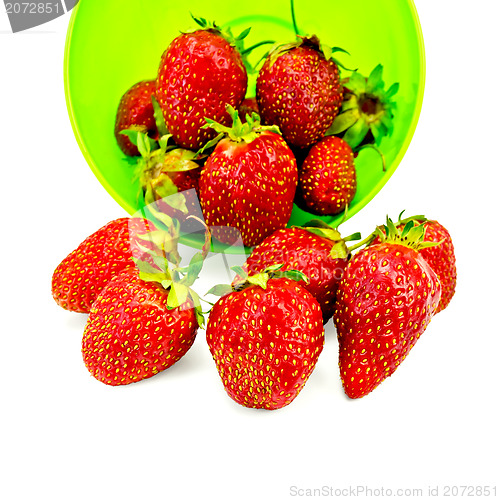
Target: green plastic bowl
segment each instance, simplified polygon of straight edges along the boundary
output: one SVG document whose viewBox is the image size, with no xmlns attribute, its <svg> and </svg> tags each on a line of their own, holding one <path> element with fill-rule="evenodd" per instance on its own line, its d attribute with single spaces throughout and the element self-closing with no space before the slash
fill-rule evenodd
<svg viewBox="0 0 500 500">
<path fill-rule="evenodd" d="M 232 27 L 235 34 L 251 26 L 246 46 L 261 40 L 289 41 L 295 39 L 288 0 L 244 2 L 232 0 L 177 2 L 162 0 L 81 0 L 73 11 L 67 34 L 64 64 L 64 76 L 67 107 L 77 141 L 89 165 L 103 186 L 126 211 L 133 215 L 140 207 L 137 181 L 133 180 L 133 168 L 117 146 L 113 133 L 115 116 L 120 96 L 138 80 L 155 78 L 161 54 L 179 33 L 195 26 L 189 13 Z M 339 57 L 347 67 L 354 67 L 367 76 L 379 62 L 384 66 L 384 79 L 387 87 L 397 81 L 401 85 L 396 97 L 397 107 L 392 136 L 384 138 L 380 147 L 388 165 L 384 173 L 378 154 L 370 149 L 362 151 L 356 161 L 358 190 L 346 217 L 350 217 L 366 205 L 381 189 L 400 163 L 414 134 L 422 104 L 425 79 L 425 60 L 423 39 L 416 9 L 412 0 L 358 0 L 354 2 L 323 0 L 295 0 L 295 10 L 300 31 L 305 34 L 317 34 L 324 43 L 346 49 L 351 55 Z M 302 224 L 314 217 L 295 206 L 289 224 Z M 255 77 L 249 79 L 248 96 L 255 95 Z M 336 223 L 341 217 L 321 217 L 330 224 Z M 260 52 L 252 55 L 258 58 L 266 49 L 262 47 Z"/>
</svg>

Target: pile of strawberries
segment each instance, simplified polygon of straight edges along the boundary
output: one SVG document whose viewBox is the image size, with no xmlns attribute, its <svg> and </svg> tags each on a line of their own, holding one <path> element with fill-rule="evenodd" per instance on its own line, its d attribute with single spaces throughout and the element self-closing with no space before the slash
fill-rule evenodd
<svg viewBox="0 0 500 500">
<path fill-rule="evenodd" d="M 162 55 L 156 79 L 139 82 L 122 95 L 116 118 L 115 137 L 122 152 L 137 157 L 137 172 L 144 206 L 151 208 L 152 218 L 124 218 L 112 221 L 84 240 L 54 271 L 51 292 L 57 303 L 66 310 L 89 314 L 82 342 L 83 361 L 93 377 L 108 385 L 123 385 L 146 379 L 170 367 L 188 352 L 207 316 L 206 340 L 227 394 L 241 406 L 276 410 L 291 403 L 307 382 L 324 347 L 325 325 L 332 317 L 338 334 L 340 379 L 349 398 L 366 396 L 397 369 L 428 325 L 433 316 L 447 307 L 457 287 L 455 257 L 450 234 L 440 223 L 419 216 L 387 221 L 361 242 L 359 233 L 343 238 L 338 230 L 315 218 L 303 226 L 288 226 L 294 202 L 310 214 L 333 215 L 345 212 L 356 193 L 355 157 L 363 147 L 378 148 L 383 138 L 392 132 L 397 83 L 385 90 L 380 64 L 366 77 L 355 71 L 343 79 L 334 54 L 343 50 L 324 45 L 316 36 L 298 36 L 290 43 L 273 45 L 262 61 L 252 68 L 247 59 L 252 48 L 244 48 L 249 29 L 237 36 L 203 19 L 195 19 L 200 27 L 175 38 Z M 202 311 L 201 299 L 192 287 L 202 269 L 213 239 L 232 245 L 240 237 L 250 253 L 243 267 L 234 268 L 233 283 L 216 285 L 205 293 L 220 297 L 207 313 Z M 181 234 L 202 228 L 206 240 L 187 266 L 179 254 L 177 243 Z M 248 71 L 258 72 L 254 95 L 248 87 Z M 193 216 L 199 203 L 204 220 Z"/>
<path fill-rule="evenodd" d="M 346 243 L 354 237 L 342 238 L 338 231 L 317 220 L 304 227 L 293 227 L 277 230 L 256 246 L 242 268 L 234 268 L 236 275 L 232 284 L 216 285 L 206 293 L 222 296 L 209 311 L 206 329 L 206 340 L 228 395 L 243 406 L 275 410 L 289 404 L 301 390 L 314 369 L 324 345 L 324 325 L 332 316 L 338 333 L 340 375 L 346 394 L 352 398 L 359 398 L 371 392 L 400 365 L 434 316 L 448 306 L 456 288 L 456 267 L 453 245 L 449 232 L 439 223 L 418 215 L 392 223 L 390 219 L 361 242 L 348 248 Z M 160 229 L 147 219 L 123 218 L 111 222 L 90 236 L 57 266 L 52 279 L 52 294 L 58 304 L 68 310 L 89 314 L 82 342 L 83 359 L 90 373 L 100 381 L 110 385 L 128 384 L 148 378 L 174 364 L 190 349 L 204 320 L 199 296 L 192 290 L 210 246 L 210 233 L 207 229 L 203 250 L 194 256 L 188 266 L 183 265 L 177 250 L 178 225 L 164 215 L 166 226 Z"/>
<path fill-rule="evenodd" d="M 382 77 L 383 68 L 379 64 L 367 78 L 356 71 L 341 80 L 340 69 L 344 66 L 333 57 L 343 49 L 326 47 L 316 36 L 297 36 L 294 42 L 273 45 L 263 60 L 252 66 L 248 60 L 249 54 L 258 43 L 246 49 L 244 45 L 250 29 L 237 36 L 203 19 L 195 19 L 199 28 L 181 34 L 173 40 L 162 55 L 155 80 L 145 80 L 134 85 L 122 96 L 116 116 L 115 134 L 119 147 L 128 156 L 138 155 L 137 167 L 141 193 L 146 204 L 189 189 L 195 189 L 208 226 L 228 226 L 240 233 L 245 246 L 255 246 L 276 230 L 287 227 L 294 203 L 309 213 L 329 216 L 343 213 L 353 200 L 357 189 L 355 157 L 363 147 L 377 148 L 383 138 L 392 132 L 394 104 L 392 98 L 398 90 L 398 83 L 386 90 Z M 249 72 L 257 73 L 255 89 L 247 87 Z M 178 208 L 170 214 L 181 220 L 182 214 Z M 227 230 L 220 239 L 226 243 L 231 239 Z M 186 216 L 193 201 L 188 200 L 184 212 Z"/>
</svg>

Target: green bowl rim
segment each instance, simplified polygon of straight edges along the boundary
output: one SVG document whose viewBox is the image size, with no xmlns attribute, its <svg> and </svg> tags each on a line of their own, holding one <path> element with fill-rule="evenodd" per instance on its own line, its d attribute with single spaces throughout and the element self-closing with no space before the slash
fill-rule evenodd
<svg viewBox="0 0 500 500">
<path fill-rule="evenodd" d="M 369 203 L 388 181 L 401 162 L 413 138 L 419 119 L 423 103 L 426 75 L 426 69 L 425 48 L 422 30 L 416 7 L 413 0 L 407 0 L 410 8 L 418 39 L 420 62 L 420 78 L 416 103 L 412 119 L 404 142 L 387 172 L 364 198 L 362 202 L 358 203 L 355 208 L 348 210 L 347 218 L 351 217 L 357 213 Z M 82 153 L 94 174 L 101 184 L 120 206 L 130 214 L 136 213 L 137 209 L 123 200 L 97 167 L 92 157 L 86 148 L 77 123 L 71 97 L 69 73 L 69 60 L 71 49 L 71 41 L 76 17 L 81 3 L 79 2 L 72 11 L 66 35 L 64 55 L 64 87 L 66 104 L 72 128 L 76 139 Z"/>
</svg>

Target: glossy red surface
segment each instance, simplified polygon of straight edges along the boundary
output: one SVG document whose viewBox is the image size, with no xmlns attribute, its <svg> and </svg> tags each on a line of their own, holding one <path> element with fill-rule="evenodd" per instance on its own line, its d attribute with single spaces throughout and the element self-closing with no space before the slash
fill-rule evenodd
<svg viewBox="0 0 500 500">
<path fill-rule="evenodd" d="M 267 236 L 276 230 L 285 227 L 290 219 L 297 182 L 297 168 L 295 158 L 283 138 L 274 132 L 265 131 L 249 144 L 242 142 L 237 143 L 227 139 L 221 140 L 206 162 L 200 177 L 200 200 L 206 222 L 210 226 L 221 226 L 235 228 L 236 232 L 241 234 L 244 246 L 253 246 L 259 243 Z M 233 243 L 234 232 L 229 230 L 214 229 L 213 236 L 225 243 Z"/>
<path fill-rule="evenodd" d="M 82 351 L 84 362 L 89 371 L 97 380 L 110 385 L 121 385 L 136 382 L 152 376 L 171 366 L 184 356 L 194 342 L 198 326 L 191 301 L 180 308 L 168 309 L 167 304 L 168 293 L 159 283 L 142 281 L 135 270 L 122 273 L 107 284 L 92 306 L 82 340 Z"/>
<path fill-rule="evenodd" d="M 340 84 L 338 66 L 331 60 L 325 60 L 324 56 L 313 48 L 301 46 L 288 51 L 279 56 L 274 62 L 269 57 L 259 72 L 257 83 L 257 99 L 262 118 L 264 123 L 278 125 L 285 139 L 294 146 L 305 147 L 313 144 L 321 137 L 331 125 L 339 110 L 342 99 L 342 89 Z"/>
<path fill-rule="evenodd" d="M 226 110 L 227 103 L 237 108 L 245 96 L 247 85 L 247 74 L 239 53 L 224 38 L 209 30 L 200 30 L 195 32 L 182 34 L 174 39 L 162 56 L 157 77 L 157 98 L 163 110 L 167 127 L 178 145 L 190 149 L 198 149 L 217 134 L 214 130 L 200 128 L 206 123 L 205 116 L 227 126 L 231 125 L 231 119 Z"/>
<path fill-rule="evenodd" d="M 425 330 L 436 311 L 441 295 L 441 285 L 437 276 L 421 254 L 414 250 L 398 244 L 380 243 L 357 253 L 349 263 L 339 287 L 334 321 L 338 332 L 340 373 L 346 394 L 352 398 L 362 397 L 376 388 L 383 380 L 392 375 Z"/>
<path fill-rule="evenodd" d="M 241 405 L 254 408 L 277 409 L 290 404 L 300 391 L 313 371 L 324 344 L 324 334 L 321 311 L 319 305 L 312 295 L 294 281 L 281 278 L 269 280 L 266 289 L 254 285 L 239 292 L 233 292 L 220 299 L 212 309 L 207 326 L 207 342 L 227 393 L 235 401 Z"/>
</svg>

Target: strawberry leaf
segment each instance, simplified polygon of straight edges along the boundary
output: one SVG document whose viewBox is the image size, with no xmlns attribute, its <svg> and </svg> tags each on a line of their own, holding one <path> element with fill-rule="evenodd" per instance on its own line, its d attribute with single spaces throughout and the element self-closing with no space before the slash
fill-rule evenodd
<svg viewBox="0 0 500 500">
<path fill-rule="evenodd" d="M 160 136 L 170 135 L 165 121 L 163 112 L 155 96 L 153 94 L 151 98 L 152 101 L 154 116 L 157 128 Z"/>
<path fill-rule="evenodd" d="M 229 285 L 225 284 L 218 284 L 211 288 L 206 294 L 207 295 L 211 294 L 212 295 L 219 296 L 223 296 L 233 292 L 233 288 Z"/>
<path fill-rule="evenodd" d="M 167 308 L 172 309 L 177 308 L 184 304 L 188 298 L 189 288 L 183 284 L 175 282 L 171 283 L 170 289 L 167 300 Z"/>
</svg>

